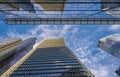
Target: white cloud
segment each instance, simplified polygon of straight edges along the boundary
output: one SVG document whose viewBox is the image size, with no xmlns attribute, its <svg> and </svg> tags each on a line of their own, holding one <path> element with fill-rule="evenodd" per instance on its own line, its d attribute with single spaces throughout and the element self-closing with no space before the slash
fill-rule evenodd
<svg viewBox="0 0 120 77">
<path fill-rule="evenodd" d="M 109 30 L 115 31 L 120 30 L 120 25 L 114 25 L 110 26 Z"/>
<path fill-rule="evenodd" d="M 96 70 L 92 69 L 90 70 L 98 77 L 108 77 L 109 75 L 109 69 L 106 67 L 103 66 L 101 67 L 100 68 Z"/>
<path fill-rule="evenodd" d="M 16 30 L 16 29 L 9 30 L 8 35 L 9 37 L 13 37 L 17 38 L 15 37 L 25 39 L 31 37 L 37 37 L 37 39 L 38 37 L 37 42 L 39 42 L 44 39 L 46 38 L 50 38 L 63 37 L 66 35 L 68 30 L 69 30 L 70 26 L 68 25 L 62 26 L 60 27 L 56 25 L 50 26 L 52 25 L 40 25 L 36 26 L 36 27 L 29 30 L 25 33 L 23 34 L 18 33 Z"/>
<path fill-rule="evenodd" d="M 59 36 L 61 37 L 67 34 L 67 32 L 71 26 L 72 25 L 64 25 L 63 30 L 62 28 L 61 32 Z"/>
</svg>

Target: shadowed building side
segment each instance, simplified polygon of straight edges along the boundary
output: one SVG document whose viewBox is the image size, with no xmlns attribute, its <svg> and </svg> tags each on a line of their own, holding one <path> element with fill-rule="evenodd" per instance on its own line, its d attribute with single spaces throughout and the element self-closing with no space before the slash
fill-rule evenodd
<svg viewBox="0 0 120 77">
<path fill-rule="evenodd" d="M 120 76 L 120 67 L 115 71 L 116 73 L 117 74 Z"/>
<path fill-rule="evenodd" d="M 6 62 L 4 61 L 6 57 L 8 57 L 13 54 L 14 54 L 17 49 L 17 47 L 18 47 L 21 42 L 22 44 L 22 40 L 20 39 L 6 38 L 2 38 L 4 39 L 0 39 L 0 65 L 4 62 L 2 61 Z M 7 59 L 6 58 L 6 60 L 7 60 Z"/>
</svg>

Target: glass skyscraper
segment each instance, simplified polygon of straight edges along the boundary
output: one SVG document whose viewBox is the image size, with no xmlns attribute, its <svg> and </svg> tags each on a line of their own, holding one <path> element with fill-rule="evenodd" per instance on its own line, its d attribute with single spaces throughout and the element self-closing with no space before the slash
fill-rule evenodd
<svg viewBox="0 0 120 77">
<path fill-rule="evenodd" d="M 88 70 L 84 64 L 82 64 L 82 62 L 78 60 L 78 59 L 70 49 L 65 45 L 64 40 L 65 39 L 59 38 L 55 39 L 47 39 L 43 41 L 32 51 L 31 52 L 31 53 L 25 56 L 28 56 L 23 59 L 27 58 L 26 59 L 23 63 L 20 64 L 22 65 L 16 65 L 15 71 L 10 73 L 9 77 L 94 77 L 94 75 Z"/>
<path fill-rule="evenodd" d="M 5 77 L 7 76 L 2 76 L 5 72 L 15 64 L 24 56 L 33 48 L 33 46 L 35 43 L 36 38 L 31 38 L 24 40 L 17 38 L 1 38 L 0 41 L 0 77 Z"/>
<path fill-rule="evenodd" d="M 102 49 L 106 51 L 112 55 L 120 59 L 120 34 L 112 34 L 114 35 L 110 35 L 103 38 L 99 40 L 99 42 L 98 46 Z"/>
<path fill-rule="evenodd" d="M 99 47 L 112 55 L 118 58 L 119 60 L 120 58 L 120 34 L 112 34 L 114 35 L 110 35 L 103 38 L 99 40 L 99 42 L 98 47 Z M 120 69 L 119 67 L 116 71 L 116 72 L 120 77 Z"/>
</svg>

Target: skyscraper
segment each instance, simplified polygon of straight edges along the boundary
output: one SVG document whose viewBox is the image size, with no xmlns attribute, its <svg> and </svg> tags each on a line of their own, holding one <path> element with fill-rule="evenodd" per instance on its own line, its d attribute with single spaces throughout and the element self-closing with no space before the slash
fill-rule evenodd
<svg viewBox="0 0 120 77">
<path fill-rule="evenodd" d="M 120 34 L 112 34 L 114 35 L 110 35 L 103 38 L 99 40 L 99 42 L 98 47 L 99 47 L 104 50 L 111 54 L 112 55 L 120 59 Z"/>
<path fill-rule="evenodd" d="M 1 75 L 14 65 L 16 63 L 26 54 L 30 51 L 35 43 L 36 38 L 30 38 L 23 41 L 21 39 L 17 38 L 3 38 L 1 39 L 0 40 L 0 77 L 1 77 Z"/>
<path fill-rule="evenodd" d="M 10 38 L 3 38 L 5 39 L 0 39 L 0 67 L 6 62 L 7 62 L 8 59 L 14 55 L 17 48 L 22 41 L 21 39 L 17 39 L 16 37 L 16 39 Z"/>
<path fill-rule="evenodd" d="M 102 49 L 106 51 L 112 55 L 120 59 L 120 34 L 112 34 L 114 35 L 110 35 L 103 38 L 99 40 L 99 42 L 98 46 Z M 120 77 L 120 69 L 119 67 L 116 71 L 116 72 Z"/>
<path fill-rule="evenodd" d="M 8 77 L 94 77 L 93 73 L 92 75 L 91 73 L 82 62 L 78 60 L 78 59 L 70 49 L 65 45 L 64 40 L 65 39 L 59 38 L 55 39 L 47 39 L 43 41 L 33 50 L 20 60 L 24 63 L 22 63 L 20 62 L 13 67 L 14 68 L 8 69 L 10 70 L 3 75 L 5 76 L 11 75 Z M 12 70 L 13 70 L 16 69 L 13 73 L 12 74 Z M 22 61 L 23 60 L 25 61 Z"/>
</svg>

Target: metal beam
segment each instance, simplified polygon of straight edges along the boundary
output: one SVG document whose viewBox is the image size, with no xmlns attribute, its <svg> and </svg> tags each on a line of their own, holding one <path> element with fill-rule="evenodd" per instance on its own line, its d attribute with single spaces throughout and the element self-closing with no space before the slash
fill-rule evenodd
<svg viewBox="0 0 120 77">
<path fill-rule="evenodd" d="M 87 2 L 79 1 L 69 1 L 65 3 L 68 4 L 102 4 L 100 3 L 105 4 L 120 4 L 120 2 L 104 2 L 96 1 L 98 2 L 91 1 Z M 38 1 L 40 2 L 36 1 L 32 1 L 31 3 L 35 4 L 39 4 L 37 3 L 42 4 L 62 4 L 66 2 L 62 1 Z M 15 4 L 28 4 L 30 2 L 20 2 L 8 1 L 10 2 L 3 1 L 5 2 L 0 2 L 0 4 L 10 4 L 8 3 Z"/>
<path fill-rule="evenodd" d="M 49 25 L 47 24 L 52 25 L 63 25 L 67 24 L 72 25 L 107 25 L 120 24 L 120 18 L 83 18 L 85 19 L 79 18 L 7 18 L 6 20 L 5 18 L 5 22 L 6 24 L 17 25 L 15 24 L 24 25 L 36 25 L 40 24 Z"/>
</svg>

